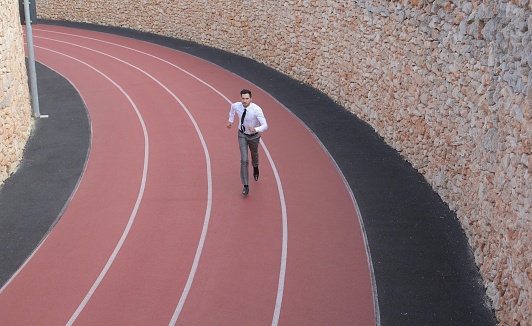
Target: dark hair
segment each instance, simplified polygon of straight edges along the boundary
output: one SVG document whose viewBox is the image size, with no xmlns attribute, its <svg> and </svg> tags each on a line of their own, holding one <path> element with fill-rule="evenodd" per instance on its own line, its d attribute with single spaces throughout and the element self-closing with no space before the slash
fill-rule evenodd
<svg viewBox="0 0 532 326">
<path fill-rule="evenodd" d="M 240 93 L 241 95 L 241 96 L 245 94 L 249 94 L 250 98 L 252 97 L 251 91 L 247 89 L 242 89 Z"/>
</svg>

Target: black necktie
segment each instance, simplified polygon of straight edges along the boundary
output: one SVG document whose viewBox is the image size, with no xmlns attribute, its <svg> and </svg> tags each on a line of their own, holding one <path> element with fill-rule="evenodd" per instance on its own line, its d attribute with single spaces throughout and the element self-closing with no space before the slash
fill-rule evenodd
<svg viewBox="0 0 532 326">
<path fill-rule="evenodd" d="M 241 118 L 241 124 L 240 131 L 243 133 L 245 133 L 244 121 L 245 115 L 246 117 L 247 110 L 248 109 L 244 108 L 244 111 Z"/>
</svg>

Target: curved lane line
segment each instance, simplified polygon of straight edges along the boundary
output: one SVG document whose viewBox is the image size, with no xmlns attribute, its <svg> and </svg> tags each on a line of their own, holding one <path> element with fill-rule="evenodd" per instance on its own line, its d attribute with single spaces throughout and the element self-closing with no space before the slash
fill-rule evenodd
<svg viewBox="0 0 532 326">
<path fill-rule="evenodd" d="M 206 237 L 210 220 L 210 216 L 212 205 L 212 178 L 210 157 L 205 140 L 197 123 L 192 115 L 184 103 L 169 89 L 157 79 L 148 73 L 138 67 L 116 57 L 91 48 L 55 39 L 33 36 L 36 38 L 54 41 L 78 47 L 95 52 L 114 59 L 140 71 L 158 84 L 170 94 L 177 101 L 187 114 L 194 126 L 202 144 L 206 159 L 208 182 L 208 193 L 207 206 L 201 235 L 189 276 L 187 282 L 180 299 L 174 315 L 176 321 L 178 315 L 182 308 L 190 290 L 199 262 Z M 90 298 L 96 288 L 91 290 L 87 295 Z M 95 285 L 97 287 L 102 280 Z M 77 312 L 76 319 L 79 312 Z M 86 303 L 83 305 L 82 310 Z"/>
<path fill-rule="evenodd" d="M 135 205 L 122 235 L 118 243 L 103 269 L 98 277 L 66 325 L 72 325 L 79 315 L 105 276 L 110 267 L 114 261 L 124 242 L 129 232 L 134 221 L 144 194 L 148 168 L 149 148 L 149 139 L 147 130 L 141 114 L 133 101 L 127 93 L 113 80 L 98 69 L 83 61 L 63 53 L 54 50 L 39 46 L 34 46 L 69 58 L 79 62 L 94 70 L 105 78 L 118 88 L 129 101 L 137 114 L 143 130 L 145 144 L 144 149 L 144 164 L 141 184 Z"/>
<path fill-rule="evenodd" d="M 276 302 L 272 322 L 272 326 L 277 326 L 279 320 L 284 290 L 284 285 L 286 270 L 287 245 L 288 233 L 287 217 L 286 209 L 286 205 L 284 197 L 284 193 L 279 175 L 274 162 L 268 150 L 264 144 L 262 140 L 260 141 L 271 165 L 276 179 L 281 203 L 282 213 L 283 218 L 282 221 L 282 239 L 283 237 L 282 246 L 282 257 L 280 269 L 280 273 L 278 285 L 278 289 L 276 298 Z"/>
<path fill-rule="evenodd" d="M 375 313 L 376 326 L 381 326 L 380 315 L 380 311 L 376 281 L 369 243 L 367 236 L 365 227 L 357 200 L 345 176 L 335 160 L 329 151 L 315 133 L 297 116 L 293 112 L 286 108 L 286 109 L 293 117 L 299 121 L 314 138 L 330 159 L 341 177 L 346 188 L 349 194 L 357 214 L 359 224 L 363 238 L 367 257 L 367 265 L 368 263 L 371 278 L 373 298 Z M 284 105 L 276 100 L 279 104 L 284 107 Z"/>
<path fill-rule="evenodd" d="M 279 175 L 272 158 L 264 142 L 261 140 L 260 142 L 267 156 L 275 176 L 278 188 L 282 212 L 283 237 L 282 240 L 282 253 L 278 286 L 276 301 L 272 322 L 272 326 L 276 326 L 278 324 L 282 302 L 287 261 L 287 247 L 288 237 L 286 205 L 284 197 L 284 193 Z M 232 103 L 226 96 L 211 85 L 188 71 L 172 63 L 161 58 L 145 52 L 118 44 L 94 38 L 60 32 L 36 29 L 40 31 L 65 35 L 96 41 L 127 49 L 153 58 L 161 61 L 181 71 L 195 79 L 209 88 L 226 100 L 230 104 Z M 190 276 L 182 296 L 181 297 L 169 325 L 172 326 L 176 323 L 185 301 L 193 280 L 193 273 L 195 273 L 197 266 L 196 258 L 193 267 L 194 272 L 191 271 L 192 280 Z M 153 45 L 159 46 L 159 45 L 147 42 L 144 42 Z M 204 59 L 194 57 L 200 60 L 205 61 Z M 198 246 L 198 250 L 201 255 L 201 250 Z M 191 115 L 187 109 L 187 114 Z M 203 247 L 203 242 L 200 246 Z M 203 137 L 202 142 L 203 145 Z"/>
</svg>

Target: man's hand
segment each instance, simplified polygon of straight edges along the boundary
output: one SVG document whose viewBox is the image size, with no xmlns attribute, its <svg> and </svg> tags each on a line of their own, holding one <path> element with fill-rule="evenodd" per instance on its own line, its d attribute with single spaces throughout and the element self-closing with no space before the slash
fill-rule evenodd
<svg viewBox="0 0 532 326">
<path fill-rule="evenodd" d="M 249 126 L 248 129 L 253 133 L 255 133 L 255 128 L 251 126 Z"/>
<path fill-rule="evenodd" d="M 227 125 L 227 128 L 231 128 L 232 127 L 232 123 L 230 121 Z"/>
</svg>

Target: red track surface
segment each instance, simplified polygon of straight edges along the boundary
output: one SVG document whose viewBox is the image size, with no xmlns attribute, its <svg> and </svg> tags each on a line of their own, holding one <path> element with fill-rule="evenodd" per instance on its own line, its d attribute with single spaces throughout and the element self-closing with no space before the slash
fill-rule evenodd
<svg viewBox="0 0 532 326">
<path fill-rule="evenodd" d="M 338 325 L 371 325 L 376 323 L 371 275 L 362 232 L 353 199 L 335 165 L 316 139 L 290 112 L 268 95 L 245 80 L 208 62 L 183 53 L 148 43 L 111 35 L 69 28 L 40 25 L 33 29 L 36 59 L 64 76 L 76 87 L 86 103 L 92 126 L 91 150 L 83 178 L 62 218 L 38 250 L 0 293 L 0 325 L 58 325 L 70 323 L 85 325 L 166 325 L 175 321 L 180 325 Z M 230 101 L 238 101 L 241 88 L 251 88 L 253 100 L 264 109 L 270 127 L 262 136 L 260 181 L 251 183 L 249 196 L 242 197 L 239 175 L 239 156 L 236 129 L 226 129 Z"/>
</svg>

